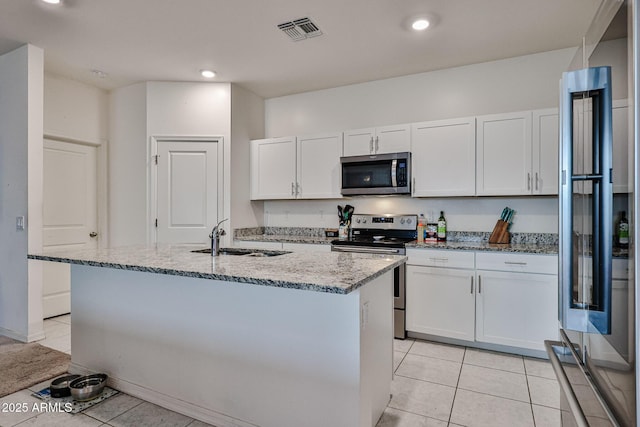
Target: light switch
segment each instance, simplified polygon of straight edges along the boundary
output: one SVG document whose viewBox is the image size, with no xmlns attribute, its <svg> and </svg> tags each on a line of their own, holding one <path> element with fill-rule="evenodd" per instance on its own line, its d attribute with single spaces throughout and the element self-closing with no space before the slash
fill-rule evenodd
<svg viewBox="0 0 640 427">
<path fill-rule="evenodd" d="M 23 231 L 25 228 L 25 217 L 23 216 L 20 216 L 16 217 L 16 230 L 21 231 Z"/>
</svg>

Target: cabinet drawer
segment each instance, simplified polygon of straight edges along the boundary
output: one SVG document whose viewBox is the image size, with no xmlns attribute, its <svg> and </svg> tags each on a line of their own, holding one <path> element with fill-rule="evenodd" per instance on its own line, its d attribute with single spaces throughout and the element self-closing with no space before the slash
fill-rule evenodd
<svg viewBox="0 0 640 427">
<path fill-rule="evenodd" d="M 473 251 L 434 250 L 430 249 L 407 249 L 408 263 L 410 265 L 416 265 L 432 267 L 445 267 L 450 268 L 473 269 L 475 266 L 475 255 Z"/>
<path fill-rule="evenodd" d="M 479 270 L 490 270 L 533 273 L 552 274 L 558 274 L 558 259 L 556 255 L 544 255 L 524 254 L 497 252 L 478 252 L 476 255 L 476 268 Z"/>
</svg>

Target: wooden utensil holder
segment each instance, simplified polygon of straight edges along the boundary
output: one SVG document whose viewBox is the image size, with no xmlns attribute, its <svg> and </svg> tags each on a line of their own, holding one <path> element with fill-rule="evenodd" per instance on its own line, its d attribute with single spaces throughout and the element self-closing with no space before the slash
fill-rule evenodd
<svg viewBox="0 0 640 427">
<path fill-rule="evenodd" d="M 510 234 L 508 230 L 509 223 L 503 220 L 498 220 L 489 239 L 489 243 L 506 244 L 510 243 Z"/>
</svg>

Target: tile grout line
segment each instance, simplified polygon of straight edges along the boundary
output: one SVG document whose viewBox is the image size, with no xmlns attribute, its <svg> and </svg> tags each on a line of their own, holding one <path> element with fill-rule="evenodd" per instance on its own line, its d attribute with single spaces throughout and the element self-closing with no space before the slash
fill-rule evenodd
<svg viewBox="0 0 640 427">
<path fill-rule="evenodd" d="M 453 398 L 449 415 L 448 424 L 452 424 L 452 420 L 451 420 L 455 403 L 455 401 L 459 387 L 460 380 L 463 366 L 467 351 L 467 346 L 463 347 L 463 354 L 462 361 L 460 365 L 460 370 L 458 374 L 458 378 L 456 384 Z"/>
</svg>

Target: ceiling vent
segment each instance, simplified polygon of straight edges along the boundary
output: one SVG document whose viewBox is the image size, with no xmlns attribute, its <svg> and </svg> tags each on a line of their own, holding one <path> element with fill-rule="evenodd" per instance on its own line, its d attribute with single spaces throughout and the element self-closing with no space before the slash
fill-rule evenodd
<svg viewBox="0 0 640 427">
<path fill-rule="evenodd" d="M 286 22 L 278 25 L 278 28 L 281 30 L 294 41 L 298 41 L 322 35 L 321 31 L 316 24 L 312 22 L 310 18 L 301 18 L 290 22 Z"/>
</svg>

